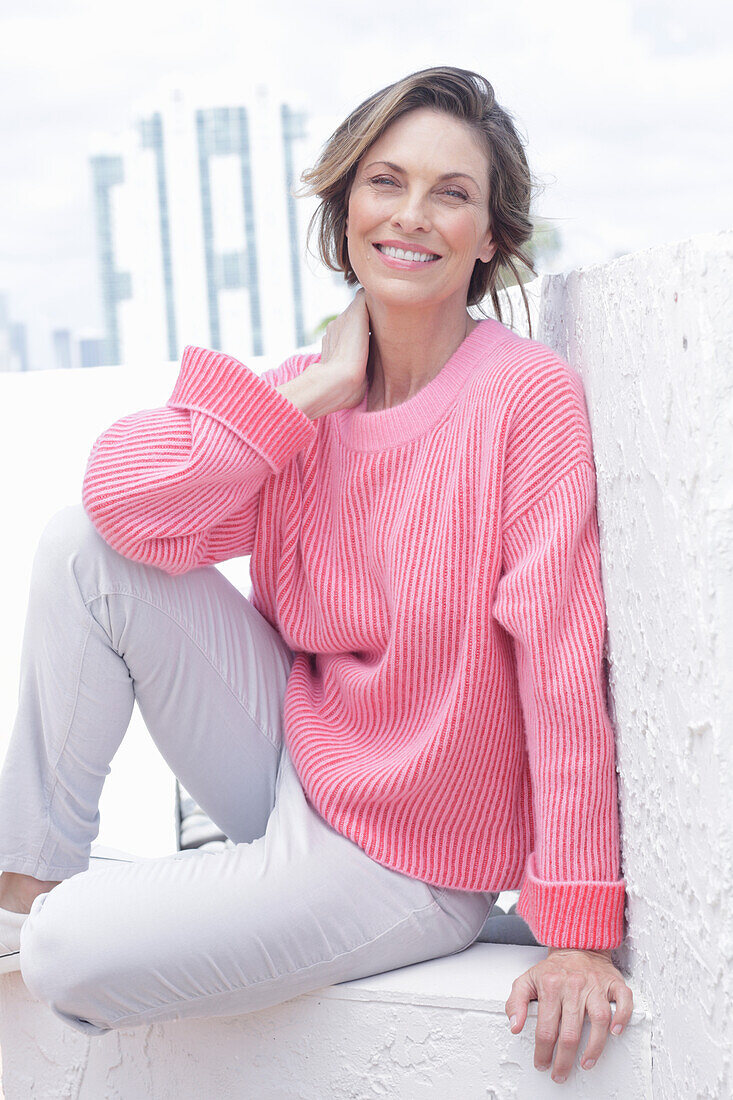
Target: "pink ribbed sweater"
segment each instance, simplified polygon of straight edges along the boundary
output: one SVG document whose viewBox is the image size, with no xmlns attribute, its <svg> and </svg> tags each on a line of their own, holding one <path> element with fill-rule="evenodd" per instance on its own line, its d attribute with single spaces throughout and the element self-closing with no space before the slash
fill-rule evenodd
<svg viewBox="0 0 733 1100">
<path fill-rule="evenodd" d="M 83 506 L 105 540 L 125 556 L 176 574 L 237 556 L 251 554 L 252 601 L 296 653 L 284 699 L 284 735 L 307 798 L 326 820 L 383 865 L 439 886 L 482 891 L 522 888 L 518 908 L 540 942 L 553 946 L 607 948 L 621 943 L 626 882 L 619 878 L 619 837 L 613 730 L 606 710 L 602 658 L 605 628 L 591 435 L 581 377 L 552 350 L 490 319 L 479 322 L 433 379 L 409 400 L 388 409 L 366 412 L 366 403 L 311 420 L 275 388 L 319 357 L 299 353 L 260 376 L 229 355 L 189 345 L 167 405 L 124 416 L 98 437 L 91 451 L 83 484 Z"/>
</svg>

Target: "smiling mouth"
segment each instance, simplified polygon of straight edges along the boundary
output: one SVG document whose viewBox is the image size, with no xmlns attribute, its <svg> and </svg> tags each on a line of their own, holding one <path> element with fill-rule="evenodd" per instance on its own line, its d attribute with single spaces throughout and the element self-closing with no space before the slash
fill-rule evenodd
<svg viewBox="0 0 733 1100">
<path fill-rule="evenodd" d="M 441 258 L 439 254 L 419 252 L 406 249 L 400 249 L 375 243 L 374 246 L 377 250 L 394 259 L 402 259 L 410 261 L 415 261 L 423 263 L 431 263 Z"/>
</svg>

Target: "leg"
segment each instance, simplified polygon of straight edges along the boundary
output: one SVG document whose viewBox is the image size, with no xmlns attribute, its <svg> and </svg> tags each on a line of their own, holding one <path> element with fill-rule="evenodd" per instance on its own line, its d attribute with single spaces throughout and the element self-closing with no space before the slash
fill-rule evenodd
<svg viewBox="0 0 733 1100">
<path fill-rule="evenodd" d="M 496 895 L 437 889 L 372 861 L 358 846 L 331 828 L 307 802 L 286 747 L 278 774 L 275 805 L 263 837 L 217 852 L 192 850 L 153 860 L 79 874 L 37 898 L 21 934 L 21 970 L 29 991 L 47 1003 L 56 1016 L 76 1030 L 92 1034 L 177 1019 L 236 1015 L 270 1007 L 312 990 L 461 951 L 476 938 Z"/>
<path fill-rule="evenodd" d="M 0 779 L 0 868 L 46 880 L 64 880 L 88 868 L 90 848 L 99 828 L 98 802 L 109 765 L 128 726 L 135 699 L 153 739 L 175 775 L 222 831 L 237 842 L 262 836 L 272 807 L 282 738 L 282 704 L 293 655 L 279 635 L 244 596 L 213 566 L 175 577 L 124 558 L 104 542 L 79 504 L 54 514 L 41 537 L 34 560 L 23 646 L 18 713 Z"/>
</svg>

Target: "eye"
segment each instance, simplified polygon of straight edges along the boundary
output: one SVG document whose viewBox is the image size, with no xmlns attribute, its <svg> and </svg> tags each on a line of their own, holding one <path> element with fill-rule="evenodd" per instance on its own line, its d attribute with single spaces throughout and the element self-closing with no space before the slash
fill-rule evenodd
<svg viewBox="0 0 733 1100">
<path fill-rule="evenodd" d="M 446 188 L 443 193 L 453 196 L 464 201 L 467 201 L 468 197 L 466 193 L 459 189 L 455 188 Z M 384 176 L 370 177 L 369 182 L 376 184 L 386 183 L 387 184 L 395 184 L 395 182 L 392 178 Z"/>
</svg>

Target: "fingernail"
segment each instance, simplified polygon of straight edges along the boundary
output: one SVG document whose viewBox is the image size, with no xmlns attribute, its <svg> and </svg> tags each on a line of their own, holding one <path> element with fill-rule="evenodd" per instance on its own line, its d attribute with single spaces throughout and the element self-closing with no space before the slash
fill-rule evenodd
<svg viewBox="0 0 733 1100">
<path fill-rule="evenodd" d="M 517 1021 L 516 1015 L 512 1015 L 510 1019 L 510 1027 L 512 1030 L 515 1026 Z"/>
<path fill-rule="evenodd" d="M 615 1024 L 611 1029 L 613 1033 L 617 1035 L 621 1034 L 622 1030 L 622 1025 L 618 1024 Z"/>
<path fill-rule="evenodd" d="M 566 1076 L 562 1075 L 560 1076 L 556 1076 L 553 1080 L 557 1083 L 562 1083 L 566 1081 Z"/>
<path fill-rule="evenodd" d="M 540 1065 L 536 1067 L 539 1071 L 544 1072 L 550 1069 L 550 1065 Z"/>
<path fill-rule="evenodd" d="M 582 1063 L 583 1069 L 591 1069 L 595 1065 L 596 1059 L 591 1059 Z"/>
</svg>

